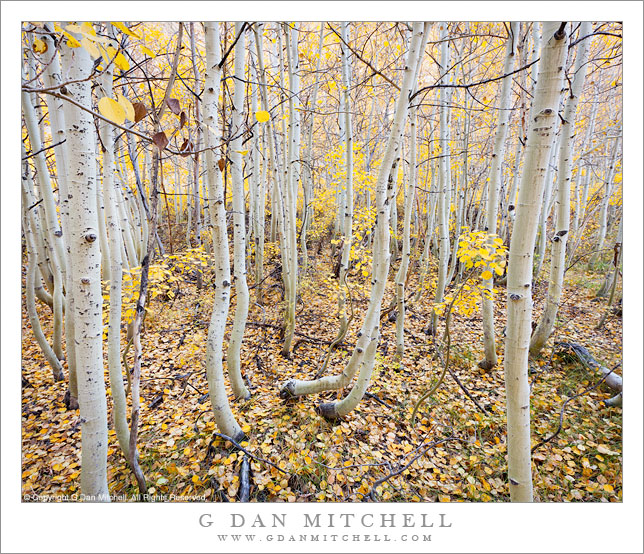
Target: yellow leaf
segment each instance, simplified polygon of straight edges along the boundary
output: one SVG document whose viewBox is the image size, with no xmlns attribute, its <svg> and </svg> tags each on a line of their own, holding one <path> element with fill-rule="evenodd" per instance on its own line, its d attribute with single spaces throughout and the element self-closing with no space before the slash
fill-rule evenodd
<svg viewBox="0 0 644 554">
<path fill-rule="evenodd" d="M 481 277 L 483 280 L 487 280 L 492 278 L 493 274 L 488 270 L 486 270 L 481 273 Z"/>
<path fill-rule="evenodd" d="M 248 150 L 243 150 L 239 151 L 234 151 L 237 153 L 242 154 L 240 155 L 244 155 L 248 154 Z"/>
<path fill-rule="evenodd" d="M 60 464 L 57 464 L 53 465 L 53 470 L 56 471 L 61 471 L 62 469 L 62 465 Z"/>
<path fill-rule="evenodd" d="M 270 119 L 270 115 L 268 111 L 262 110 L 255 112 L 255 116 L 257 120 L 257 121 L 262 122 L 260 123 L 266 122 Z"/>
<path fill-rule="evenodd" d="M 96 36 L 96 32 L 93 27 L 91 23 L 87 22 L 85 22 L 81 24 L 81 32 L 85 34 L 86 33 L 94 37 Z"/>
<path fill-rule="evenodd" d="M 42 40 L 38 38 L 37 38 L 33 41 L 32 48 L 35 53 L 45 53 L 47 50 L 47 44 Z"/>
<path fill-rule="evenodd" d="M 129 70 L 129 64 L 125 57 L 124 57 L 122 53 L 118 53 L 115 58 L 114 62 L 117 67 L 123 71 L 125 71 Z"/>
<path fill-rule="evenodd" d="M 148 48 L 146 46 L 142 45 L 141 47 L 141 51 L 145 54 L 151 57 L 154 57 L 154 53 Z"/>
<path fill-rule="evenodd" d="M 63 34 L 67 37 L 67 45 L 71 48 L 77 48 L 81 46 L 81 43 L 75 38 L 70 34 L 64 31 L 63 30 Z"/>
<path fill-rule="evenodd" d="M 111 22 L 111 24 L 118 28 L 120 30 L 124 33 L 135 38 L 140 39 L 140 37 L 135 33 L 129 30 L 123 23 L 119 22 Z"/>
<path fill-rule="evenodd" d="M 115 123 L 121 125 L 124 123 L 126 115 L 124 108 L 116 101 L 108 97 L 104 97 L 99 100 L 98 104 L 99 112 L 104 116 Z"/>
<path fill-rule="evenodd" d="M 613 486 L 609 484 L 605 484 L 604 486 L 603 484 L 604 491 L 609 492 L 613 492 L 614 490 Z"/>
<path fill-rule="evenodd" d="M 83 31 L 82 30 L 81 26 L 74 24 L 70 24 L 65 27 L 65 28 L 67 31 L 76 33 L 80 33 Z"/>
<path fill-rule="evenodd" d="M 90 55 L 92 59 L 96 59 L 101 56 L 100 52 L 94 43 L 84 36 L 80 41 L 81 46 L 86 50 L 87 50 Z"/>
<path fill-rule="evenodd" d="M 121 94 L 117 93 L 118 104 L 124 109 L 126 118 L 134 123 L 135 118 L 135 114 L 133 106 L 129 100 Z"/>
</svg>

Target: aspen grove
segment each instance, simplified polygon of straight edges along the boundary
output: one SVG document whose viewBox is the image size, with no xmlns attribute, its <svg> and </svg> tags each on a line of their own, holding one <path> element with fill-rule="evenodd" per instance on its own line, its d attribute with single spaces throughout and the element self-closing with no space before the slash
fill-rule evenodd
<svg viewBox="0 0 644 554">
<path fill-rule="evenodd" d="M 209 501 L 514 501 L 622 501 L 622 25 L 615 22 L 65 22 L 22 22 L 22 199 L 22 494 L 77 496 L 93 501 L 193 498 Z"/>
</svg>

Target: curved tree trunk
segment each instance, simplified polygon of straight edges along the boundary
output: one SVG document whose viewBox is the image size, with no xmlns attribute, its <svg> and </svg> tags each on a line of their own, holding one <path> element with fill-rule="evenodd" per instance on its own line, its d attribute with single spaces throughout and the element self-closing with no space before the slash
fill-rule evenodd
<svg viewBox="0 0 644 554">
<path fill-rule="evenodd" d="M 347 365 L 339 376 L 331 376 L 311 381 L 290 380 L 281 387 L 280 395 L 286 398 L 341 388 L 349 383 L 359 368 L 359 376 L 350 394 L 339 402 L 319 405 L 319 412 L 326 418 L 336 418 L 346 415 L 356 407 L 366 391 L 373 368 L 379 335 L 379 318 L 389 267 L 390 213 L 394 190 L 394 181 L 397 170 L 397 155 L 407 112 L 409 106 L 414 74 L 418 56 L 422 55 L 421 48 L 423 33 L 423 24 L 416 22 L 413 26 L 413 32 L 406 61 L 404 76 L 391 130 L 387 143 L 376 183 L 376 207 L 377 211 L 372 272 L 372 285 L 368 308 L 358 338 L 357 344 Z"/>
<path fill-rule="evenodd" d="M 241 363 L 240 359 L 241 345 L 246 324 L 249 305 L 249 293 L 246 276 L 246 242 L 245 219 L 244 184 L 241 150 L 242 146 L 245 81 L 245 31 L 242 23 L 237 22 L 235 26 L 238 39 L 235 48 L 234 72 L 235 78 L 235 88 L 231 106 L 232 116 L 232 133 L 235 138 L 230 145 L 231 177 L 233 196 L 234 273 L 234 282 L 236 294 L 236 304 L 234 320 L 230 338 L 227 356 L 228 370 L 235 398 L 250 399 L 250 392 L 244 383 L 241 373 Z"/>
<path fill-rule="evenodd" d="M 213 229 L 213 249 L 215 256 L 215 298 L 208 333 L 205 364 L 210 396 L 216 423 L 221 432 L 236 440 L 241 440 L 244 435 L 230 407 L 226 391 L 222 359 L 222 352 L 226 321 L 229 309 L 231 280 L 225 204 L 222 176 L 214 151 L 208 148 L 205 153 L 206 173 L 208 184 L 208 201 Z M 219 65 L 221 58 L 218 22 L 205 22 L 206 60 L 205 85 L 203 102 L 206 147 L 215 146 L 220 140 L 218 113 L 218 102 L 220 89 L 221 69 Z"/>
</svg>

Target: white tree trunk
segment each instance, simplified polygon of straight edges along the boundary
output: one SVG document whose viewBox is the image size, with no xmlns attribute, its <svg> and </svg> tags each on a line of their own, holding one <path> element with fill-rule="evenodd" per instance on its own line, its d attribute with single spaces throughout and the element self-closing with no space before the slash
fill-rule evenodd
<svg viewBox="0 0 644 554">
<path fill-rule="evenodd" d="M 616 167 L 619 162 L 621 151 L 620 147 L 622 138 L 621 123 L 617 128 L 617 134 L 616 134 L 611 152 L 609 166 L 604 184 L 604 194 L 600 209 L 599 230 L 598 228 L 595 250 L 589 262 L 589 268 L 594 268 L 601 255 L 601 251 L 604 247 L 604 243 L 607 230 L 608 211 L 609 201 L 613 191 L 613 182 L 616 170 Z"/>
<path fill-rule="evenodd" d="M 222 176 L 214 150 L 207 149 L 205 153 L 206 173 L 208 185 L 209 206 L 213 228 L 213 249 L 215 256 L 215 299 L 208 334 L 206 352 L 206 370 L 210 397 L 217 425 L 221 432 L 237 440 L 244 435 L 230 407 L 226 391 L 222 359 L 222 352 L 226 321 L 229 309 L 231 284 L 229 252 L 224 194 Z M 221 58 L 221 49 L 218 22 L 205 22 L 206 61 L 205 86 L 203 97 L 206 148 L 214 146 L 221 141 L 218 117 L 218 102 L 220 90 L 221 69 L 219 65 Z"/>
<path fill-rule="evenodd" d="M 70 234 L 69 239 L 73 295 L 78 387 L 78 400 L 80 408 L 82 447 L 81 452 L 81 491 L 87 497 L 96 501 L 109 501 L 106 466 L 108 441 L 107 430 L 107 407 L 103 368 L 102 341 L 102 301 L 99 245 L 95 193 L 96 181 L 94 153 L 95 134 L 93 118 L 87 112 L 75 107 L 65 114 L 68 150 L 75 154 L 68 159 L 69 228 Z M 84 48 L 77 48 L 63 56 L 63 74 L 72 80 L 80 81 L 68 85 L 68 94 L 78 102 L 87 107 L 91 107 L 91 82 L 87 80 L 92 70 L 92 60 Z M 70 48 L 63 45 L 63 50 Z"/>
<path fill-rule="evenodd" d="M 416 196 L 416 191 L 418 174 L 417 161 L 417 106 L 413 106 L 410 111 L 410 141 L 409 164 L 409 176 L 408 185 L 405 190 L 404 199 L 403 239 L 401 264 L 396 276 L 396 299 L 397 307 L 396 330 L 396 355 L 400 360 L 404 353 L 405 294 L 405 287 L 411 252 L 411 219 L 413 207 L 413 202 Z M 418 56 L 414 70 L 413 82 L 415 91 L 423 58 L 422 54 Z M 421 44 L 421 54 L 424 50 L 429 36 L 431 25 L 426 22 L 423 32 L 423 40 Z"/>
<path fill-rule="evenodd" d="M 566 35 L 559 23 L 543 22 L 544 43 L 531 113 L 531 118 L 526 146 L 526 155 L 520 187 L 516 218 L 510 245 L 507 292 L 507 332 L 504 364 L 505 374 L 508 450 L 508 473 L 512 502 L 532 502 L 532 493 L 530 423 L 530 390 L 528 378 L 528 350 L 531 332 L 532 298 L 532 262 L 539 210 L 543 194 L 545 173 L 552 146 L 563 80 L 566 51 Z"/>
<path fill-rule="evenodd" d="M 497 232 L 497 224 L 499 195 L 502 179 L 502 164 L 503 164 L 510 111 L 510 99 L 512 78 L 508 76 L 502 80 L 494 148 L 490 171 L 487 204 L 487 218 L 488 248 L 493 248 L 494 242 Z M 485 357 L 478 365 L 487 371 L 496 366 L 497 362 L 494 321 L 493 277 L 489 279 L 485 279 L 482 284 L 487 293 L 481 296 L 482 310 L 484 350 Z M 510 33 L 506 43 L 505 59 L 502 71 L 504 75 L 509 74 L 513 65 L 519 26 L 518 22 L 511 22 L 510 27 Z M 494 275 L 494 271 L 486 266 L 489 271 Z"/>
<path fill-rule="evenodd" d="M 32 151 L 37 154 L 33 157 L 37 173 L 36 177 L 45 212 L 45 226 L 48 239 L 53 246 L 50 250 L 50 264 L 54 278 L 53 299 L 53 349 L 59 359 L 64 359 L 62 347 L 63 319 L 63 285 L 65 276 L 63 235 L 58 219 L 49 170 L 47 165 L 34 108 L 35 95 L 22 91 L 22 101 L 23 115 Z"/>
<path fill-rule="evenodd" d="M 448 147 L 448 115 L 449 107 L 447 103 L 447 88 L 441 87 L 439 93 L 440 115 L 440 128 L 439 189 L 438 213 L 439 235 L 439 262 L 437 286 L 434 303 L 441 303 L 444 297 L 450 252 L 449 219 L 450 198 L 448 176 L 449 172 L 447 155 Z M 447 39 L 448 33 L 447 22 L 440 22 L 441 56 L 441 69 L 442 77 L 439 84 L 447 84 L 448 80 L 449 43 Z M 432 333 L 436 331 L 437 314 L 433 311 L 430 325 Z"/>
<path fill-rule="evenodd" d="M 287 47 L 289 86 L 289 111 L 287 167 L 286 168 L 285 196 L 286 202 L 284 206 L 286 228 L 284 232 L 287 237 L 287 251 L 286 255 L 287 267 L 285 277 L 285 320 L 284 343 L 282 350 L 282 355 L 288 358 L 291 354 L 291 348 L 295 325 L 295 312 L 297 296 L 298 267 L 296 225 L 296 207 L 299 177 L 300 115 L 301 103 L 299 99 L 300 90 L 299 59 L 298 38 L 299 34 L 295 26 L 285 25 L 285 32 L 287 39 Z"/>
<path fill-rule="evenodd" d="M 47 340 L 42 330 L 35 303 L 36 280 L 38 271 L 37 262 L 36 241 L 31 223 L 35 218 L 29 218 L 29 208 L 34 205 L 30 173 L 26 159 L 23 163 L 22 182 L 22 206 L 23 210 L 22 217 L 23 229 L 26 241 L 28 258 L 27 263 L 26 290 L 26 304 L 29 321 L 36 340 L 52 370 L 54 381 L 60 381 L 64 379 L 62 365 Z M 23 158 L 25 155 L 24 142 L 22 148 Z"/>
<path fill-rule="evenodd" d="M 408 108 L 417 58 L 422 54 L 423 24 L 416 21 L 413 26 L 413 33 L 406 61 L 404 75 L 394 117 L 393 123 L 376 182 L 376 199 L 377 211 L 372 272 L 372 285 L 368 308 L 358 338 L 356 346 L 348 363 L 340 375 L 323 377 L 313 381 L 290 380 L 281 387 L 280 394 L 284 397 L 298 396 L 317 393 L 327 390 L 335 390 L 346 386 L 360 369 L 359 376 L 349 395 L 339 402 L 319 405 L 319 411 L 324 417 L 333 418 L 344 416 L 354 409 L 366 391 L 373 368 L 379 335 L 379 318 L 389 267 L 390 212 L 394 189 L 394 181 L 397 170 L 397 162 L 396 158 Z"/>
<path fill-rule="evenodd" d="M 353 159 L 353 138 L 351 112 L 349 50 L 344 43 L 348 43 L 348 22 L 341 22 L 341 34 L 342 40 L 340 44 L 341 52 L 342 78 L 342 93 L 344 111 L 341 116 L 343 123 L 345 143 L 345 179 L 343 195 L 341 197 L 343 201 L 342 212 L 343 217 L 342 222 L 343 242 L 339 278 L 339 287 L 338 306 L 340 317 L 340 328 L 338 336 L 344 337 L 348 326 L 348 320 L 346 310 L 346 296 L 345 291 L 346 279 L 349 268 L 352 243 L 352 233 L 354 202 L 353 179 L 354 166 Z"/>
<path fill-rule="evenodd" d="M 552 239 L 551 256 L 551 266 L 548 293 L 545 308 L 538 326 L 531 339 L 530 348 L 530 354 L 537 355 L 552 333 L 558 311 L 559 304 L 563 287 L 567 239 L 569 235 L 570 217 L 570 186 L 573 154 L 572 147 L 572 141 L 575 131 L 576 112 L 586 75 L 590 40 L 584 40 L 580 44 L 575 63 L 570 93 L 566 103 L 563 118 L 558 171 L 557 176 L 558 180 L 556 226 L 556 232 Z M 592 23 L 583 21 L 579 32 L 582 37 L 590 34 L 592 30 Z"/>
<path fill-rule="evenodd" d="M 112 416 L 118 442 L 125 456 L 126 460 L 130 460 L 129 447 L 130 434 L 127 418 L 127 408 L 121 361 L 122 282 L 123 274 L 123 268 L 121 256 L 121 236 L 120 223 L 116 208 L 114 170 L 114 131 L 112 125 L 102 122 L 100 126 L 101 140 L 104 148 L 103 155 L 103 187 L 105 211 L 108 229 L 110 274 L 109 291 L 108 357 L 109 379 L 113 405 Z M 112 68 L 108 67 L 102 76 L 102 87 L 106 96 L 113 97 L 113 79 Z"/>
<path fill-rule="evenodd" d="M 232 133 L 234 138 L 230 145 L 231 177 L 233 196 L 234 275 L 234 282 L 236 294 L 236 304 L 234 320 L 229 342 L 227 357 L 228 370 L 235 398 L 250 399 L 250 392 L 244 383 L 241 371 L 240 351 L 247 319 L 249 303 L 249 293 L 246 275 L 246 242 L 245 219 L 244 184 L 242 161 L 242 145 L 245 87 L 245 32 L 242 28 L 242 22 L 236 22 L 235 28 L 238 39 L 235 48 L 234 72 L 235 78 L 234 94 L 231 105 L 232 117 Z"/>
</svg>

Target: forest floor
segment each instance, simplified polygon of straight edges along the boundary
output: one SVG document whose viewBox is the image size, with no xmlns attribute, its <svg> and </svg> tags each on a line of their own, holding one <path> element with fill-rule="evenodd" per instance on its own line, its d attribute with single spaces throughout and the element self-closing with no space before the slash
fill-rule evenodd
<svg viewBox="0 0 644 554">
<path fill-rule="evenodd" d="M 279 398 L 278 387 L 290 378 L 312 379 L 337 331 L 337 281 L 331 276 L 329 255 L 311 255 L 311 270 L 302 277 L 292 360 L 280 356 L 281 293 L 277 260 L 267 260 L 264 307 L 251 303 L 242 349 L 242 370 L 253 392 L 250 401 L 233 403 L 233 409 L 249 439 L 246 447 L 257 459 L 251 459 L 251 501 L 359 501 L 374 491 L 373 498 L 380 501 L 508 501 L 503 360 L 489 373 L 476 367 L 482 356 L 481 317 L 476 311 L 470 318 L 454 314 L 451 326 L 451 370 L 485 411 L 481 412 L 463 392 L 449 372 L 439 390 L 422 406 L 414 426 L 409 419 L 417 398 L 434 383 L 442 368 L 436 353 L 444 327 L 441 319 L 436 342 L 425 331 L 431 316 L 431 294 L 408 306 L 405 337 L 406 351 L 401 363 L 395 362 L 395 324 L 385 316 L 370 393 L 347 418 L 331 424 L 315 414 L 316 403 L 343 397 L 343 390 L 285 402 Z M 243 454 L 212 434 L 215 429 L 204 370 L 205 345 L 213 297 L 208 273 L 199 291 L 189 269 L 175 256 L 157 266 L 157 291 L 146 316 L 143 343 L 139 451 L 150 495 L 200 498 L 207 501 L 236 501 L 239 488 L 239 468 Z M 533 453 L 534 498 L 538 501 L 622 501 L 622 410 L 601 404 L 614 394 L 600 386 L 566 403 L 561 431 Z M 582 344 L 609 369 L 622 361 L 622 316 L 611 315 L 602 331 L 594 328 L 606 308 L 606 300 L 594 298 L 604 273 L 588 273 L 580 264 L 569 270 L 554 338 L 549 341 L 540 358 L 531 360 L 533 446 L 557 432 L 564 402 L 597 383 L 601 378 L 578 365 L 563 362 L 552 350 L 555 340 Z M 67 386 L 65 382 L 54 383 L 50 370 L 36 344 L 23 307 L 22 484 L 23 495 L 71 495 L 80 493 L 80 425 L 78 411 L 69 411 L 63 402 Z M 110 418 L 108 461 L 108 479 L 111 495 L 134 495 L 139 491 L 118 445 Z M 326 374 L 337 374 L 348 359 L 367 304 L 367 292 L 357 285 L 352 288 L 355 316 L 344 345 L 334 353 Z M 501 286 L 496 303 L 497 351 L 503 351 L 505 289 Z M 535 320 L 540 313 L 547 288 L 547 265 L 535 287 Z M 38 305 L 46 336 L 51 334 L 50 308 Z M 348 283 L 364 281 L 362 275 L 351 275 Z M 417 282 L 411 278 L 407 291 L 416 291 Z M 390 283 L 384 305 L 389 303 L 393 288 Z M 232 301 L 228 331 L 236 302 Z M 259 459 L 271 461 L 279 470 Z"/>
</svg>

